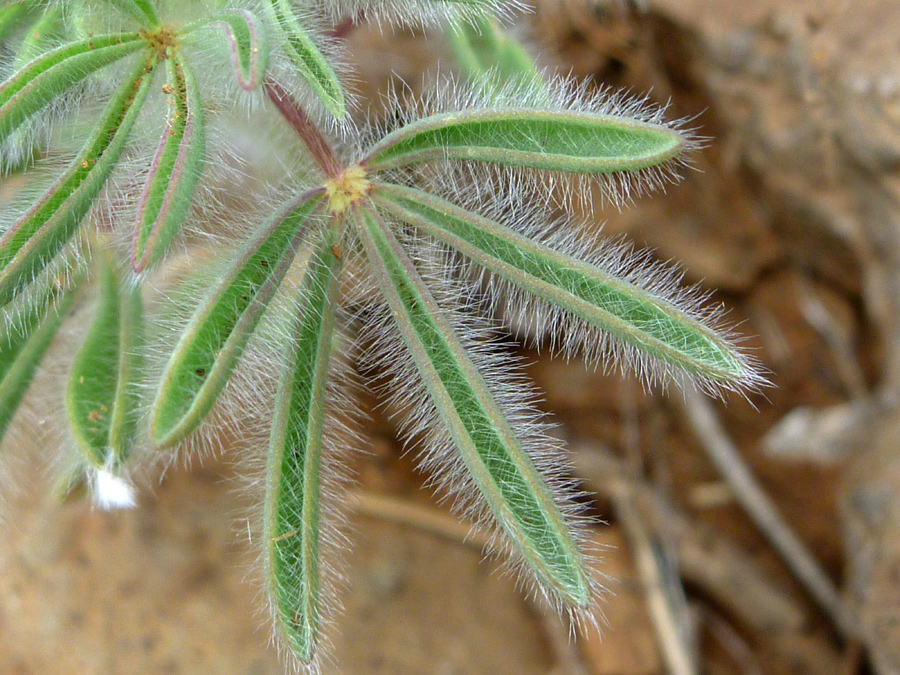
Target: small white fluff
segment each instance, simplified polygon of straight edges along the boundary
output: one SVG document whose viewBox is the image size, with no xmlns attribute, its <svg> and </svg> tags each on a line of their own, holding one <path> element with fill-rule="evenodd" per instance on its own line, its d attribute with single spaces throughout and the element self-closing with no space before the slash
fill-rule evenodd
<svg viewBox="0 0 900 675">
<path fill-rule="evenodd" d="M 91 487 L 93 502 L 97 507 L 103 510 L 126 509 L 134 508 L 136 504 L 136 497 L 134 488 L 127 479 L 115 475 L 110 471 L 104 468 L 96 471 L 91 482 Z"/>
</svg>

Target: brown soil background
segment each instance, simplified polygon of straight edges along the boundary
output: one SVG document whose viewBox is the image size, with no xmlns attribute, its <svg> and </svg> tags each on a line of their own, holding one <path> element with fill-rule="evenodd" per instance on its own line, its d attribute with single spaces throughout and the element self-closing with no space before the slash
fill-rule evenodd
<svg viewBox="0 0 900 675">
<path fill-rule="evenodd" d="M 599 493 L 594 510 L 609 524 L 597 527 L 597 541 L 610 545 L 601 569 L 610 579 L 604 633 L 570 644 L 560 623 L 516 592 L 515 584 L 439 518 L 436 534 L 408 519 L 440 512 L 377 409 L 367 425 L 375 442 L 357 468 L 363 491 L 391 497 L 403 510 L 398 522 L 380 502 L 356 512 L 344 612 L 335 635 L 335 664 L 327 672 L 396 674 L 587 673 L 598 675 L 649 675 L 666 672 L 664 653 L 651 620 L 630 513 L 653 546 L 682 575 L 668 586 L 685 592 L 678 621 L 697 673 L 900 673 L 900 232 L 900 4 L 889 0 L 646 0 L 632 4 L 582 0 L 544 0 L 521 28 L 549 64 L 670 103 L 673 117 L 693 117 L 710 142 L 683 183 L 622 213 L 597 208 L 605 232 L 654 249 L 658 258 L 682 262 L 687 281 L 713 289 L 770 373 L 773 387 L 760 395 L 714 403 L 721 423 L 781 513 L 839 588 L 853 618 L 842 636 L 736 502 L 686 418 L 679 393 L 645 392 L 633 381 L 528 352 L 529 369 L 571 445 L 587 487 Z M 157 489 L 144 492 L 135 512 L 104 514 L 77 500 L 58 504 L 27 480 L 8 497 L 5 545 L 0 553 L 0 672 L 19 675 L 264 674 L 283 672 L 262 620 L 230 457 L 170 471 Z M 411 83 L 447 53 L 439 39 L 359 28 L 349 36 L 363 92 L 378 90 L 392 71 Z"/>
</svg>

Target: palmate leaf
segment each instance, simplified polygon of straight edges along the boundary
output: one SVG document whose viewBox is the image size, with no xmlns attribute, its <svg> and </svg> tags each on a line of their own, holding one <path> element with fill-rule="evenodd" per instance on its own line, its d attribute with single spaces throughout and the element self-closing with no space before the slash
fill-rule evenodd
<svg viewBox="0 0 900 675">
<path fill-rule="evenodd" d="M 334 239 L 329 230 L 322 245 L 310 261 L 301 292 L 301 310 L 292 331 L 280 378 L 269 448 L 263 535 L 267 584 L 279 632 L 284 636 L 293 653 L 307 664 L 314 659 L 320 631 L 320 468 L 327 389 L 335 311 L 338 298 L 341 262 L 332 249 Z"/>
<path fill-rule="evenodd" d="M 0 307 L 10 302 L 20 290 L 34 279 L 59 252 L 74 234 L 121 156 L 128 136 L 146 97 L 157 61 L 153 54 L 141 61 L 121 85 L 100 116 L 100 123 L 70 166 L 38 202 L 21 217 L 0 239 Z"/>
<path fill-rule="evenodd" d="M 0 143 L 21 124 L 71 87 L 86 78 L 95 71 L 147 46 L 147 41 L 137 33 L 124 33 L 113 35 L 97 36 L 81 41 L 64 45 L 47 53 L 32 61 L 0 85 Z"/>
<path fill-rule="evenodd" d="M 372 211 L 364 210 L 358 217 L 358 226 L 370 267 L 439 415 L 460 453 L 468 471 L 499 526 L 550 595 L 567 607 L 587 608 L 592 601 L 592 589 L 583 558 L 556 503 L 490 392 L 487 384 L 467 354 L 421 278 L 393 235 Z"/>
<path fill-rule="evenodd" d="M 209 412 L 226 384 L 236 363 L 269 302 L 291 264 L 305 233 L 310 218 L 321 203 L 323 190 L 303 194 L 278 210 L 243 248 L 214 290 L 202 301 L 182 335 L 167 364 L 151 413 L 151 431 L 154 443 L 160 447 L 172 446 L 182 440 L 195 429 Z"/>
<path fill-rule="evenodd" d="M 252 91 L 261 83 L 268 64 L 269 54 L 268 39 L 264 24 L 251 12 L 244 10 L 239 10 L 222 15 L 209 25 L 221 28 L 224 32 L 231 59 L 232 69 L 239 86 L 246 91 Z"/>
<path fill-rule="evenodd" d="M 0 322 L 0 441 L 4 436 L 36 373 L 42 359 L 73 303 L 81 277 L 80 275 L 64 287 L 55 281 L 45 287 L 42 296 L 21 310 L 10 310 Z"/>
<path fill-rule="evenodd" d="M 132 250 L 132 264 L 135 271 L 140 272 L 158 262 L 189 213 L 195 188 L 200 177 L 205 159 L 205 137 L 200 96 L 193 75 L 181 55 L 176 53 L 167 60 L 169 115 L 139 203 Z"/>
<path fill-rule="evenodd" d="M 434 160 L 466 160 L 550 171 L 593 175 L 623 172 L 636 172 L 666 163 L 681 154 L 685 148 L 685 138 L 675 130 L 664 125 L 585 111 L 526 108 L 484 108 L 432 115 L 407 125 L 385 136 L 372 147 L 360 163 L 369 171 L 392 169 Z"/>
<path fill-rule="evenodd" d="M 82 345 L 73 363 L 66 392 L 66 409 L 71 431 L 85 464 L 101 470 L 109 470 L 124 464 L 135 445 L 140 394 L 138 387 L 142 358 L 143 334 L 143 306 L 140 288 L 124 284 L 108 254 L 100 253 L 99 257 L 99 297 L 95 315 Z"/>
<path fill-rule="evenodd" d="M 441 198 L 414 188 L 380 184 L 372 195 L 377 203 L 398 218 L 453 247 L 475 262 L 533 295 L 567 311 L 648 355 L 716 385 L 736 387 L 752 378 L 753 369 L 723 337 L 666 300 L 601 269 L 531 240 L 501 224 L 461 208 Z"/>
<path fill-rule="evenodd" d="M 266 6 L 275 24 L 283 35 L 285 51 L 306 82 L 326 107 L 337 119 L 342 120 L 346 114 L 346 105 L 344 92 L 339 79 L 328 60 L 321 52 L 302 25 L 295 16 L 290 0 L 265 0 Z"/>
</svg>

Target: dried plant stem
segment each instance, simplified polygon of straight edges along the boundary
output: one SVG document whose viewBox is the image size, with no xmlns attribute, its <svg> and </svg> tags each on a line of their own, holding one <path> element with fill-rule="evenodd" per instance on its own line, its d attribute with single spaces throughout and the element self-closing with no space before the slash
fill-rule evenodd
<svg viewBox="0 0 900 675">
<path fill-rule="evenodd" d="M 482 552 L 489 544 L 490 536 L 476 525 L 464 522 L 433 508 L 422 506 L 390 496 L 376 494 L 363 490 L 356 490 L 352 496 L 351 503 L 356 513 L 409 527 L 440 537 L 454 543 L 467 545 Z M 557 615 L 542 606 L 537 607 L 545 635 L 551 643 L 558 664 L 552 672 L 559 675 L 588 675 L 580 653 L 569 639 L 569 634 Z"/>
<path fill-rule="evenodd" d="M 271 79 L 266 79 L 263 84 L 264 91 L 288 123 L 298 135 L 305 145 L 316 162 L 327 178 L 335 178 L 342 172 L 343 166 L 334 153 L 329 143 L 311 120 L 306 112 L 285 89 Z"/>
<path fill-rule="evenodd" d="M 638 478 L 630 478 L 622 462 L 599 447 L 585 446 L 576 452 L 576 472 L 592 490 L 610 499 L 615 495 L 630 489 L 636 491 L 634 505 L 639 511 L 640 517 L 655 530 L 664 532 L 673 539 L 676 546 L 680 573 L 688 581 L 702 589 L 746 625 L 760 632 L 792 633 L 802 630 L 807 620 L 803 609 L 789 594 L 783 592 L 738 547 L 683 513 L 661 495 L 656 487 Z"/>
<path fill-rule="evenodd" d="M 352 497 L 352 506 L 357 513 L 395 523 L 410 526 L 456 543 L 463 543 L 481 551 L 489 542 L 488 534 L 473 524 L 469 524 L 433 509 L 423 507 L 392 497 L 361 490 L 357 490 Z"/>
<path fill-rule="evenodd" d="M 738 450 L 726 432 L 709 401 L 693 387 L 684 387 L 682 410 L 707 453 L 733 491 L 737 500 L 783 559 L 792 572 L 804 586 L 810 595 L 826 613 L 844 637 L 851 637 L 855 631 L 850 611 L 842 600 L 836 587 L 805 545 L 785 521 L 767 494 L 744 462 Z"/>
<path fill-rule="evenodd" d="M 634 495 L 631 489 L 618 490 L 612 499 L 617 519 L 622 525 L 632 551 L 636 569 L 640 579 L 648 610 L 667 671 L 671 675 L 697 675 L 696 661 L 684 638 L 683 622 L 676 611 L 666 587 L 671 582 L 662 568 L 663 560 L 659 553 L 659 547 L 648 531 L 633 503 Z"/>
</svg>

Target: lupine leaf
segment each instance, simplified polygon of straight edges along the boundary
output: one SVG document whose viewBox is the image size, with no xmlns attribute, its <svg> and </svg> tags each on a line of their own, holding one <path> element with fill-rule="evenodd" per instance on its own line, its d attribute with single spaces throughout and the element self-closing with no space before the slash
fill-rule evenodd
<svg viewBox="0 0 900 675">
<path fill-rule="evenodd" d="M 581 555 L 556 504 L 484 381 L 419 275 L 393 235 L 372 213 L 365 211 L 360 218 L 359 228 L 370 266 L 441 419 L 446 426 L 468 469 L 498 524 L 546 588 L 567 605 L 585 607 L 591 602 L 591 590 Z"/>
<path fill-rule="evenodd" d="M 178 232 L 189 212 L 194 191 L 201 174 L 205 158 L 205 138 L 200 97 L 192 73 L 180 55 L 176 54 L 167 60 L 169 99 L 169 116 L 140 199 L 133 242 L 132 263 L 135 271 L 139 272 L 155 264 L 162 257 L 173 237 Z"/>
<path fill-rule="evenodd" d="M 294 654 L 308 664 L 315 654 L 320 626 L 319 504 L 320 496 L 320 465 L 323 437 L 323 426 L 335 310 L 339 288 L 341 262 L 332 251 L 333 237 L 328 236 L 319 251 L 310 261 L 301 293 L 302 308 L 292 332 L 281 374 L 272 427 L 268 460 L 264 536 L 268 584 L 279 628 Z"/>
<path fill-rule="evenodd" d="M 136 32 L 95 37 L 82 41 L 64 45 L 47 53 L 32 61 L 0 85 L 0 142 L 4 139 L 17 127 L 29 117 L 40 110 L 65 91 L 97 70 L 148 45 Z"/>
<path fill-rule="evenodd" d="M 168 362 L 151 414 L 153 441 L 160 447 L 171 446 L 183 439 L 198 426 L 211 409 L 226 383 L 253 330 L 291 263 L 305 233 L 305 226 L 321 201 L 321 190 L 304 194 L 283 207 L 268 220 L 234 260 L 229 270 L 209 296 L 204 299 L 190 321 Z"/>
<path fill-rule="evenodd" d="M 123 463 L 131 452 L 135 441 L 139 398 L 138 377 L 141 366 L 143 330 L 143 306 L 139 287 L 124 284 L 108 256 L 100 254 L 99 298 L 95 316 L 71 368 L 66 397 L 66 408 L 71 430 L 81 452 L 88 464 L 100 469 Z"/>
<path fill-rule="evenodd" d="M 544 81 L 530 56 L 522 46 L 508 35 L 493 17 L 486 15 L 472 17 L 454 22 L 446 34 L 456 62 L 462 74 L 471 82 L 490 90 L 494 87 L 512 83 L 533 91 L 544 86 Z"/>
<path fill-rule="evenodd" d="M 736 351 L 714 331 L 701 324 L 670 303 L 601 269 L 533 241 L 496 222 L 456 206 L 439 197 L 416 189 L 392 185 L 379 185 L 375 195 L 377 202 L 397 217 L 458 250 L 475 262 L 532 294 L 567 311 L 651 356 L 708 380 L 728 385 L 742 383 L 751 373 L 749 367 Z"/>
<path fill-rule="evenodd" d="M 24 0 L 7 2 L 0 7 L 0 42 L 6 39 L 12 32 L 16 30 L 20 22 L 26 14 L 28 7 Z"/>
<path fill-rule="evenodd" d="M 151 55 L 139 64 L 129 77 L 122 84 L 101 115 L 99 125 L 66 172 L 55 182 L 51 189 L 0 238 L 0 307 L 12 300 L 20 289 L 32 281 L 74 234 L 118 161 L 148 91 L 156 63 L 155 57 Z"/>
<path fill-rule="evenodd" d="M 264 26 L 253 13 L 245 10 L 237 10 L 223 15 L 210 25 L 220 27 L 224 30 L 231 59 L 233 72 L 241 88 L 251 92 L 261 83 L 268 64 L 269 53 L 268 38 Z"/>
<path fill-rule="evenodd" d="M 55 283 L 47 286 L 45 296 L 37 302 L 32 303 L 18 315 L 11 312 L 4 317 L 0 329 L 0 440 L 4 436 L 12 419 L 27 391 L 46 351 L 76 297 L 77 281 L 64 288 Z"/>
<path fill-rule="evenodd" d="M 20 69 L 46 51 L 46 47 L 57 34 L 61 32 L 61 25 L 62 12 L 59 7 L 48 7 L 27 30 L 17 52 L 13 67 L 14 72 Z"/>
<path fill-rule="evenodd" d="M 677 156 L 684 150 L 685 141 L 677 131 L 661 125 L 588 112 L 514 108 L 484 108 L 429 116 L 390 133 L 375 145 L 361 162 L 369 170 L 374 171 L 441 159 L 469 160 L 552 171 L 591 174 L 637 171 L 659 165 Z"/>
<path fill-rule="evenodd" d="M 146 28 L 154 28 L 160 25 L 159 17 L 153 4 L 150 0 L 104 0 L 109 4 L 117 9 L 123 14 L 135 20 L 142 26 Z"/>
<path fill-rule="evenodd" d="M 295 16 L 289 0 L 267 0 L 266 5 L 273 17 L 275 23 L 283 33 L 285 50 L 294 65 L 328 110 L 338 119 L 343 119 L 346 114 L 345 96 L 339 80 L 328 60 L 321 52 L 309 36 Z"/>
</svg>

